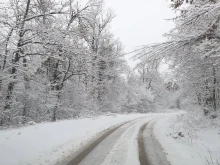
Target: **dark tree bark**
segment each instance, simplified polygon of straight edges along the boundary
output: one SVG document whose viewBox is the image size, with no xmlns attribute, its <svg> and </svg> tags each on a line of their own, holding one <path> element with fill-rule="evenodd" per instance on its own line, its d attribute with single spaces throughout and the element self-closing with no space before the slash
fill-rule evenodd
<svg viewBox="0 0 220 165">
<path fill-rule="evenodd" d="M 15 73 L 16 75 L 17 70 L 17 66 L 20 58 L 20 54 L 23 54 L 22 45 L 23 39 L 25 32 L 24 28 L 25 24 L 25 21 L 28 15 L 28 13 L 30 5 L 30 0 L 27 0 L 27 2 L 25 12 L 22 20 L 20 24 L 19 37 L 19 39 L 17 45 L 17 49 L 15 53 L 14 54 L 15 56 L 12 62 L 13 64 L 13 65 L 11 72 L 12 76 L 13 74 L 13 79 L 15 80 L 16 78 Z M 12 95 L 14 89 L 15 81 L 14 81 L 13 81 L 9 83 L 7 91 L 7 95 L 5 101 L 5 105 L 4 109 L 10 109 L 12 102 L 12 97 L 13 93 Z"/>
</svg>

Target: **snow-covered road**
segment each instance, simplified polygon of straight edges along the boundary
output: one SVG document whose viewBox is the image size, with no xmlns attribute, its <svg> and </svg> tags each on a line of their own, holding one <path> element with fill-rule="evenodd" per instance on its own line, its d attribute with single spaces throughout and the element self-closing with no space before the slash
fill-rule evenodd
<svg viewBox="0 0 220 165">
<path fill-rule="evenodd" d="M 73 155 L 74 158 L 67 165 L 140 165 L 151 165 L 155 164 L 160 165 L 166 165 L 170 164 L 167 161 L 163 151 L 159 144 L 156 140 L 153 135 L 153 131 L 152 127 L 157 120 L 161 119 L 161 116 L 155 115 L 150 115 L 152 116 L 143 117 L 121 125 L 109 130 L 98 137 L 94 139 L 92 143 L 86 146 L 79 152 Z M 154 151 L 153 155 L 150 151 Z M 151 156 L 147 153 L 150 152 Z"/>
<path fill-rule="evenodd" d="M 182 117 L 183 113 L 169 113 L 165 114 L 138 114 L 107 116 L 103 116 L 93 119 L 89 118 L 76 120 L 69 120 L 52 123 L 46 123 L 38 124 L 17 129 L 5 130 L 0 130 L 0 165 L 144 165 L 186 165 L 205 165 L 213 160 L 213 165 L 218 165 L 220 160 L 220 133 L 219 127 L 214 127 L 205 129 L 195 132 L 195 138 L 188 138 L 183 126 L 176 128 L 183 128 L 177 130 L 172 126 L 178 124 L 178 116 Z M 179 137 L 178 132 L 182 131 L 185 136 Z M 192 141 L 189 145 L 188 140 Z"/>
<path fill-rule="evenodd" d="M 129 115 L 103 116 L 94 119 L 90 118 L 74 120 L 68 120 L 51 123 L 46 123 L 38 124 L 21 128 L 8 130 L 0 130 L 0 165 L 53 165 L 57 164 L 63 165 L 68 163 L 68 161 L 72 160 L 77 151 L 87 145 L 90 141 L 109 128 L 113 128 L 113 127 L 132 120 L 142 117 L 149 117 L 153 114 L 142 115 L 144 114 L 131 114 Z"/>
<path fill-rule="evenodd" d="M 168 140 L 165 133 L 169 124 L 168 122 L 158 125 L 162 121 L 177 114 L 169 114 L 138 114 L 109 116 L 102 116 L 95 119 L 88 118 L 90 119 L 69 120 L 52 123 L 44 123 L 17 129 L 7 130 L 0 130 L 0 165 L 81 165 L 159 165 L 166 165 L 170 164 L 167 160 L 167 155 L 168 151 L 166 146 L 164 147 Z M 161 137 L 155 137 L 155 131 L 156 131 L 156 135 Z M 158 143 L 157 138 L 163 147 Z M 164 129 L 162 125 L 166 126 Z M 177 143 L 172 143 L 173 145 Z"/>
</svg>

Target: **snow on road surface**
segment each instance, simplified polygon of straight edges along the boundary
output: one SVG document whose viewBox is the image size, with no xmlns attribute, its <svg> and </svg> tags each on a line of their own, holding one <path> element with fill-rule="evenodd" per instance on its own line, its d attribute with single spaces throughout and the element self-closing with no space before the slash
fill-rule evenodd
<svg viewBox="0 0 220 165">
<path fill-rule="evenodd" d="M 114 125 L 141 117 L 146 116 L 139 114 L 133 114 L 131 115 L 103 116 L 96 119 L 86 118 L 88 119 L 70 120 L 62 121 L 53 123 L 49 123 L 39 124 L 22 128 L 10 130 L 0 130 L 0 165 L 53 165 L 63 160 L 66 156 L 70 154 L 75 150 L 76 150 L 99 132 L 100 132 Z"/>
<path fill-rule="evenodd" d="M 194 131 L 191 137 L 187 135 L 184 136 L 185 132 L 183 134 L 184 137 L 180 137 L 175 131 L 183 131 L 181 130 L 174 130 L 172 126 L 174 124 L 178 124 L 176 118 L 178 116 L 172 116 L 159 121 L 155 125 L 154 132 L 158 140 L 161 144 L 165 152 L 166 152 L 168 161 L 173 165 L 220 165 L 220 131 L 219 127 L 215 128 L 211 128 L 201 129 L 197 130 L 192 128 Z"/>
<path fill-rule="evenodd" d="M 161 120 L 161 116 L 160 118 L 157 118 L 151 122 L 149 122 L 144 130 L 143 135 L 146 153 L 148 160 L 149 163 L 150 161 L 150 165 L 170 165 L 169 161 L 167 161 L 166 154 L 165 155 L 164 150 L 161 146 L 154 134 L 154 127 L 157 122 Z M 164 115 L 163 118 L 165 117 Z"/>
<path fill-rule="evenodd" d="M 154 116 L 150 116 L 145 118 L 140 119 L 137 121 L 129 123 L 123 128 L 120 128 L 125 131 L 123 133 L 114 145 L 113 147 L 105 159 L 105 161 L 100 165 L 139 165 L 138 152 L 138 147 L 137 140 L 140 127 L 147 122 L 156 117 Z"/>
<path fill-rule="evenodd" d="M 219 127 L 216 128 L 204 129 L 197 131 L 191 139 L 188 136 L 180 137 L 176 134 L 172 134 L 176 131 L 171 126 L 176 120 L 177 114 L 171 114 L 126 115 L 108 116 L 104 116 L 94 119 L 67 120 L 59 122 L 39 124 L 22 128 L 9 130 L 4 130 L 0 131 L 0 165 L 53 165 L 68 164 L 69 161 L 73 159 L 79 149 L 85 147 L 91 140 L 98 136 L 100 136 L 99 133 L 111 127 L 116 126 L 130 120 L 137 119 L 119 127 L 113 132 L 100 141 L 96 147 L 86 155 L 80 163 L 87 165 L 86 161 L 94 164 L 95 165 L 140 165 L 140 154 L 139 135 L 142 134 L 144 143 L 144 148 L 146 151 L 148 160 L 150 165 L 187 165 L 204 165 L 208 164 L 217 165 L 217 159 L 220 163 L 220 132 Z M 140 128 L 144 128 L 142 133 Z"/>
<path fill-rule="evenodd" d="M 152 115 L 137 119 L 122 125 L 115 130 L 109 135 L 105 138 L 101 140 L 96 140 L 92 143 L 83 149 L 79 154 L 75 154 L 72 159 L 67 165 L 155 165 L 151 162 L 156 162 L 156 163 L 156 165 L 161 165 L 157 163 L 161 161 L 162 165 L 169 165 L 164 154 L 162 149 L 156 152 L 157 154 L 148 162 L 148 156 L 145 151 L 146 149 L 150 150 L 154 149 L 155 146 L 159 146 L 159 143 L 151 136 L 147 139 L 151 142 L 154 142 L 154 146 L 150 147 L 146 145 L 145 137 L 146 137 L 145 127 L 147 131 L 148 129 L 147 133 L 153 134 L 152 132 L 153 128 L 152 128 L 150 123 L 157 119 L 164 118 L 164 115 Z M 165 159 L 161 159 L 158 155 L 159 152 Z M 149 124 L 151 127 L 144 126 Z M 92 144 L 98 144 L 96 145 L 90 145 Z"/>
</svg>

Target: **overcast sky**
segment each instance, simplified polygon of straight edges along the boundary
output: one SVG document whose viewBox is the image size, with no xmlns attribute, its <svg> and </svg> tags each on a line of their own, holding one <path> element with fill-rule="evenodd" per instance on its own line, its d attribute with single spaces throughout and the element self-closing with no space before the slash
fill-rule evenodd
<svg viewBox="0 0 220 165">
<path fill-rule="evenodd" d="M 116 15 L 112 23 L 111 28 L 112 32 L 114 33 L 116 37 L 120 38 L 121 41 L 124 46 L 124 51 L 129 52 L 133 50 L 138 46 L 165 41 L 167 39 L 162 35 L 169 31 L 174 25 L 172 21 L 168 21 L 164 19 L 174 18 L 175 14 L 174 12 L 169 6 L 169 1 L 165 0 L 105 0 L 106 7 L 112 8 Z M 133 62 L 129 62 L 131 66 Z"/>
</svg>

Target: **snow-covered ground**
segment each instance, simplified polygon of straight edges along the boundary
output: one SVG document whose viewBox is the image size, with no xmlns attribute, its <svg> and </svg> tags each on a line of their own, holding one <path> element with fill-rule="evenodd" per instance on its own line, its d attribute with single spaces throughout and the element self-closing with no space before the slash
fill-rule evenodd
<svg viewBox="0 0 220 165">
<path fill-rule="evenodd" d="M 77 150 L 100 132 L 112 126 L 147 115 L 148 121 L 152 117 L 158 116 L 156 114 L 152 115 L 131 114 L 133 115 L 102 116 L 95 119 L 88 118 L 76 120 L 69 120 L 52 123 L 44 123 L 17 129 L 7 130 L 0 130 L 0 165 L 52 165 L 62 163 L 64 159 Z M 217 160 L 220 164 L 220 122 L 215 122 L 219 119 L 212 120 L 202 120 L 199 118 L 191 123 L 191 121 L 187 121 L 188 125 L 186 125 L 186 121 L 183 122 L 183 119 L 190 119 L 183 113 L 179 114 L 171 113 L 165 115 L 154 123 L 154 132 L 155 136 L 160 143 L 166 154 L 168 161 L 173 165 L 218 165 Z M 120 148 L 124 149 L 123 146 L 124 143 L 131 144 L 126 147 L 131 147 L 132 155 L 137 154 L 136 136 L 139 130 L 138 128 L 147 121 L 144 120 L 129 128 L 119 140 L 108 156 L 105 162 L 111 162 L 116 154 L 117 158 L 124 155 L 117 154 Z M 131 138 L 123 138 L 125 135 Z M 205 123 L 206 127 L 200 123 Z M 207 124 L 208 121 L 213 122 Z M 128 134 L 132 132 L 132 136 Z"/>
<path fill-rule="evenodd" d="M 49 123 L 39 124 L 22 128 L 10 130 L 4 130 L 0 131 L 0 165 L 51 165 L 61 161 L 67 156 L 98 133 L 114 125 L 144 116 L 140 114 L 134 114 L 130 115 L 104 116 L 95 119 L 87 118 L 88 119 L 70 120 L 62 121 L 53 123 Z"/>
<path fill-rule="evenodd" d="M 207 122 L 210 122 L 210 119 L 205 120 L 204 118 L 199 118 L 191 123 L 189 117 L 188 120 L 190 121 L 181 121 L 186 114 L 170 116 L 161 120 L 155 124 L 154 131 L 156 137 L 163 147 L 164 151 L 167 155 L 168 161 L 173 165 L 220 165 L 220 129 L 219 125 L 213 125 L 219 122 L 214 121 L 212 124 L 207 124 Z M 198 118 L 198 113 L 197 116 Z"/>
</svg>

